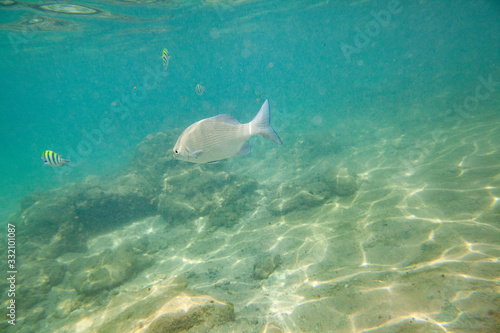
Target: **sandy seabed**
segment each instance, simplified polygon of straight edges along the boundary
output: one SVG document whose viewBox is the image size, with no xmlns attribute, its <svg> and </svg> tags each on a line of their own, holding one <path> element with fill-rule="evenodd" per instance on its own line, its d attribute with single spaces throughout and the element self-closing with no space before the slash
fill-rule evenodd
<svg viewBox="0 0 500 333">
<path fill-rule="evenodd" d="M 332 197 L 324 203 L 277 214 L 270 209 L 269 193 L 261 192 L 254 211 L 246 213 L 231 227 L 211 228 L 207 218 L 195 218 L 184 224 L 167 225 L 160 215 L 138 220 L 116 230 L 96 236 L 88 241 L 88 256 L 104 253 L 146 237 L 150 248 L 154 248 L 154 264 L 135 273 L 133 277 L 110 291 L 100 300 L 85 301 L 76 297 L 75 290 L 64 282 L 49 293 L 50 310 L 45 322 L 46 332 L 78 332 L 113 331 L 112 324 L 119 321 L 126 326 L 115 327 L 116 331 L 146 332 L 157 313 L 155 300 L 160 296 L 174 299 L 162 311 L 186 310 L 197 301 L 224 302 L 234 305 L 234 321 L 224 323 L 215 330 L 223 332 L 496 332 L 500 326 L 499 298 L 500 214 L 500 153 L 500 122 L 470 119 L 459 127 L 422 127 L 414 131 L 420 135 L 381 128 L 371 130 L 372 139 L 363 146 L 353 146 L 341 152 L 300 165 L 287 161 L 278 172 L 272 171 L 281 161 L 268 162 L 275 151 L 257 163 L 241 163 L 239 171 L 275 184 L 283 205 L 296 194 L 279 190 L 291 178 L 335 166 L 336 177 L 354 177 L 358 189 L 353 195 Z M 57 260 L 68 265 L 79 255 L 67 254 Z M 138 315 L 137 306 L 155 308 Z M 133 308 L 135 314 L 123 319 L 123 313 Z M 199 328 L 194 326 L 185 331 L 198 332 Z"/>
</svg>

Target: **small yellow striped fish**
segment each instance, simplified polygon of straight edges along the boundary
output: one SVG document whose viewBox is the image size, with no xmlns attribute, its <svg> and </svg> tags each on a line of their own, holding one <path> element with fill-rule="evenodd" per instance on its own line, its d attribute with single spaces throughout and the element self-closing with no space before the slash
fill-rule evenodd
<svg viewBox="0 0 500 333">
<path fill-rule="evenodd" d="M 168 67 L 170 57 L 169 53 L 167 49 L 163 49 L 162 57 L 163 63 L 163 67 L 165 72 L 166 71 Z"/>
<path fill-rule="evenodd" d="M 52 151 L 48 150 L 47 150 L 42 153 L 41 159 L 44 161 L 44 164 L 52 166 L 62 166 L 66 164 L 71 165 L 70 160 L 62 158 L 60 155 Z"/>
<path fill-rule="evenodd" d="M 205 87 L 203 85 L 199 84 L 197 84 L 195 89 L 196 93 L 200 96 L 204 94 L 205 90 Z"/>
</svg>

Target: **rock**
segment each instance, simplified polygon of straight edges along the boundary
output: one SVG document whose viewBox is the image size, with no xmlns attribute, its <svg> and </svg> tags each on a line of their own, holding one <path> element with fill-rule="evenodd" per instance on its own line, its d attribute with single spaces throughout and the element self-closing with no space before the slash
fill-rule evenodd
<svg viewBox="0 0 500 333">
<path fill-rule="evenodd" d="M 337 196 L 343 197 L 347 197 L 355 194 L 358 189 L 358 183 L 356 175 L 349 174 L 346 168 L 341 168 L 335 176 L 329 179 L 329 183 L 333 186 L 334 192 Z"/>
<path fill-rule="evenodd" d="M 232 304 L 219 301 L 207 295 L 195 296 L 186 294 L 182 294 L 175 297 L 167 303 L 157 312 L 158 316 L 154 319 L 145 332 L 148 333 L 156 333 L 169 332 L 173 333 L 186 331 L 196 326 L 199 331 L 211 331 L 213 328 L 234 320 L 234 308 Z"/>
<path fill-rule="evenodd" d="M 281 263 L 281 258 L 279 254 L 274 256 L 269 254 L 265 254 L 258 257 L 255 264 L 254 264 L 252 276 L 253 279 L 258 280 L 267 279 L 275 270 Z"/>
<path fill-rule="evenodd" d="M 87 248 L 87 232 L 84 232 L 81 225 L 74 221 L 69 221 L 60 225 L 58 232 L 50 239 L 50 243 L 46 245 L 42 245 L 41 250 L 38 254 L 38 258 L 56 258 L 68 252 L 84 252 Z"/>
<path fill-rule="evenodd" d="M 148 267 L 153 263 L 153 259 L 145 253 L 148 243 L 141 239 L 134 242 L 124 243 L 114 250 L 107 249 L 102 253 L 88 257 L 79 257 L 69 264 L 68 270 L 72 275 L 71 283 L 77 292 L 86 295 L 94 295 L 105 289 L 110 289 L 116 287 L 143 270 Z"/>
<path fill-rule="evenodd" d="M 92 233 L 100 232 L 105 229 L 112 227 L 117 226 L 136 218 L 145 217 L 156 213 L 156 207 L 154 203 L 155 193 L 150 190 L 150 184 L 143 177 L 136 173 L 130 172 L 104 182 L 98 184 L 92 183 L 87 185 L 85 189 L 75 193 L 75 209 L 78 219 L 83 226 Z"/>
<path fill-rule="evenodd" d="M 300 191 L 289 198 L 282 198 L 276 199 L 270 202 L 268 206 L 269 211 L 275 215 L 287 214 L 288 213 L 297 210 L 303 210 L 318 206 L 325 202 L 325 198 L 319 195 L 315 195 L 305 191 Z"/>
<path fill-rule="evenodd" d="M 178 165 L 178 161 L 174 160 L 172 149 L 182 129 L 169 131 L 148 135 L 144 140 L 137 145 L 134 154 L 129 163 L 127 170 L 140 172 L 140 173 L 147 181 L 156 186 L 155 191 L 158 192 L 160 191 L 165 172 L 172 170 Z"/>
<path fill-rule="evenodd" d="M 170 223 L 177 224 L 184 221 L 191 219 L 200 215 L 199 211 L 189 203 L 174 199 L 173 195 L 169 195 L 165 193 L 162 193 L 159 198 L 159 205 L 158 209 L 163 218 Z"/>
<path fill-rule="evenodd" d="M 13 216 L 10 219 L 12 223 L 19 226 L 19 236 L 21 237 L 29 235 L 30 240 L 34 242 L 45 242 L 57 233 L 60 226 L 70 221 L 75 220 L 76 213 L 72 198 L 73 186 L 66 188 L 61 188 L 52 190 L 42 193 L 31 194 L 21 200 L 20 210 Z"/>
<path fill-rule="evenodd" d="M 258 186 L 257 182 L 250 178 L 232 175 L 227 172 L 219 170 L 206 170 L 202 167 L 187 165 L 182 172 L 175 174 L 169 174 L 164 181 L 164 189 L 160 196 L 158 209 L 163 218 L 167 221 L 174 224 L 182 223 L 189 219 L 208 216 L 211 226 L 216 227 L 230 227 L 246 212 L 253 209 L 254 196 Z"/>
<path fill-rule="evenodd" d="M 216 327 L 234 321 L 234 305 L 216 299 L 211 296 L 200 294 L 185 290 L 181 292 L 176 288 L 168 290 L 159 295 L 150 295 L 131 304 L 129 299 L 125 308 L 121 305 L 119 300 L 111 301 L 110 306 L 114 309 L 120 309 L 120 312 L 109 311 L 108 318 L 104 323 L 93 330 L 99 333 L 105 333 L 141 331 L 149 333 L 178 332 L 184 332 L 191 329 L 202 332 L 208 332 L 217 331 Z"/>
<path fill-rule="evenodd" d="M 81 303 L 75 290 L 69 290 L 61 288 L 54 288 L 48 296 L 48 303 L 51 307 L 49 312 L 52 317 L 59 319 L 65 318 L 80 307 Z"/>
<path fill-rule="evenodd" d="M 37 262 L 23 263 L 18 269 L 24 273 L 18 275 L 19 279 L 18 286 L 20 295 L 30 295 L 20 303 L 23 309 L 28 309 L 39 303 L 46 298 L 52 287 L 56 286 L 63 282 L 67 268 L 65 264 L 62 264 L 55 260 L 41 260 Z"/>
<path fill-rule="evenodd" d="M 132 219 L 149 216 L 157 213 L 156 193 L 152 190 L 148 181 L 137 173 L 129 172 L 105 180 L 98 177 L 90 178 L 81 184 L 75 184 L 41 193 L 30 195 L 23 199 L 19 211 L 10 218 L 11 223 L 19 226 L 19 237 L 25 239 L 33 245 L 44 249 L 34 257 L 51 258 L 56 258 L 68 252 L 80 252 L 86 249 L 86 241 L 89 235 L 97 234 L 107 229 L 122 225 Z"/>
<path fill-rule="evenodd" d="M 267 207 L 269 211 L 275 215 L 287 214 L 291 212 L 310 209 L 322 205 L 328 200 L 334 197 L 347 197 L 355 194 L 358 188 L 357 176 L 349 174 L 345 168 L 337 171 L 336 173 L 327 168 L 327 169 L 309 174 L 305 174 L 301 177 L 282 184 L 274 194 L 274 198 L 269 203 Z"/>
</svg>

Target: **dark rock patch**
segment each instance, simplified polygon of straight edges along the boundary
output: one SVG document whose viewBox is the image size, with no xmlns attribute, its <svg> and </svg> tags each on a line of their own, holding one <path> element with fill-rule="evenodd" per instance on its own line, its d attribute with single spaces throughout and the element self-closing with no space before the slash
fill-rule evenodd
<svg viewBox="0 0 500 333">
<path fill-rule="evenodd" d="M 256 280 L 260 280 L 267 279 L 275 270 L 281 263 L 281 255 L 275 255 L 265 254 L 258 257 L 254 265 L 252 274 L 252 278 Z"/>
<path fill-rule="evenodd" d="M 69 264 L 68 271 L 72 274 L 71 283 L 78 293 L 89 295 L 94 295 L 104 290 L 108 290 L 121 284 L 146 268 L 150 266 L 153 262 L 153 258 L 147 255 L 146 251 L 149 243 L 145 237 L 134 241 L 125 243 L 113 250 L 108 249 L 100 254 L 87 257 L 79 257 Z"/>
<path fill-rule="evenodd" d="M 19 303 L 22 309 L 28 309 L 43 301 L 51 290 L 51 288 L 62 283 L 66 273 L 67 268 L 65 264 L 62 264 L 55 260 L 39 260 L 41 261 L 25 263 L 20 266 L 19 271 L 23 273 L 18 275 L 19 279 L 18 286 L 20 295 L 26 295 L 20 303 Z"/>
<path fill-rule="evenodd" d="M 167 176 L 164 181 L 164 190 L 159 197 L 159 211 L 166 221 L 175 224 L 184 222 L 188 219 L 199 217 L 209 217 L 210 225 L 214 227 L 231 227 L 246 212 L 254 208 L 255 195 L 258 185 L 256 181 L 250 178 L 232 175 L 225 171 L 211 170 L 205 170 L 200 167 L 194 167 L 175 175 Z"/>
<path fill-rule="evenodd" d="M 333 170 L 318 171 L 310 173 L 304 173 L 300 178 L 296 178 L 282 184 L 273 194 L 267 207 L 269 211 L 275 215 L 287 214 L 293 211 L 310 209 L 321 205 L 330 199 L 336 197 L 348 197 L 355 194 L 358 188 L 358 180 L 356 174 L 350 174 L 344 169 L 337 172 Z"/>
</svg>

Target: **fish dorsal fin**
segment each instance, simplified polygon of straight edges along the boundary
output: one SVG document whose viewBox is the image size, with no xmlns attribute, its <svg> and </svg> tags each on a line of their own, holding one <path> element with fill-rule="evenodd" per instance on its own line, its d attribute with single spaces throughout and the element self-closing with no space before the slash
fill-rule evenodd
<svg viewBox="0 0 500 333">
<path fill-rule="evenodd" d="M 227 114 L 222 114 L 209 118 L 210 119 L 215 120 L 219 122 L 223 122 L 237 125 L 241 124 L 234 116 Z"/>
</svg>

